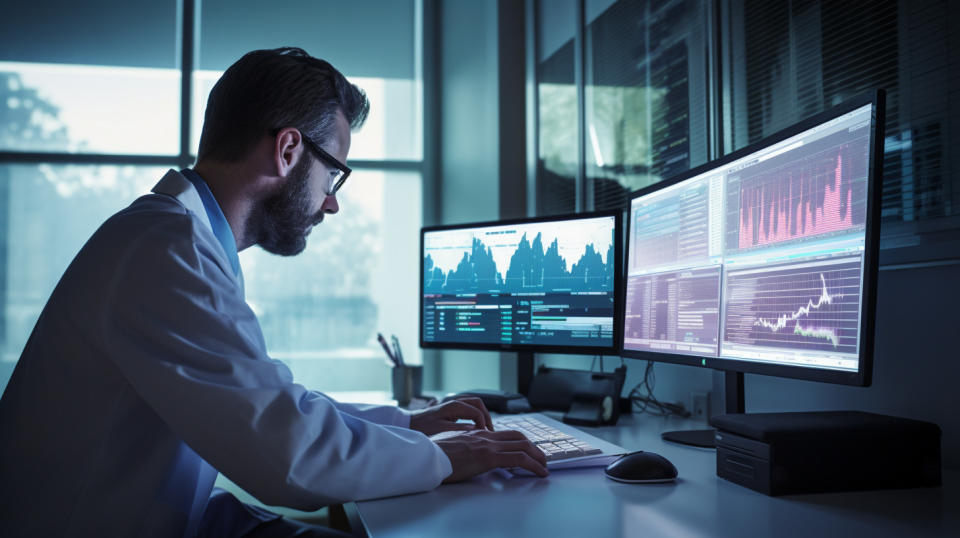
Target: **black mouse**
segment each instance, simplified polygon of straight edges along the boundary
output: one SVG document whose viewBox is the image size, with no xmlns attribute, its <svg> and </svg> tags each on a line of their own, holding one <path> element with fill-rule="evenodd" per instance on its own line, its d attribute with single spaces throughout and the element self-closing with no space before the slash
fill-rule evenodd
<svg viewBox="0 0 960 538">
<path fill-rule="evenodd" d="M 626 454 L 608 465 L 605 469 L 605 475 L 616 481 L 628 483 L 657 483 L 674 481 L 678 475 L 676 467 L 668 460 L 658 454 L 650 452 L 640 451 Z"/>
</svg>

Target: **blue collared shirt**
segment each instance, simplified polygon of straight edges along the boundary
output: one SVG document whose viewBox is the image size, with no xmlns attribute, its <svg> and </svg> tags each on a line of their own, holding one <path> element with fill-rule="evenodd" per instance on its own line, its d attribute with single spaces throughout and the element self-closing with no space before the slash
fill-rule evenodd
<svg viewBox="0 0 960 538">
<path fill-rule="evenodd" d="M 180 172 L 194 185 L 198 192 L 211 225 L 214 234 L 226 253 L 235 275 L 239 277 L 241 273 L 237 247 L 232 230 L 219 204 L 206 183 L 198 173 L 191 169 L 184 169 Z"/>
</svg>

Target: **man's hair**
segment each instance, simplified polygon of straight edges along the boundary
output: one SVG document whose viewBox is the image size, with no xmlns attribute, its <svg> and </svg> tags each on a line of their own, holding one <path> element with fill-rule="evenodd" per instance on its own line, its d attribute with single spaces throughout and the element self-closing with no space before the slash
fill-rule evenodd
<svg viewBox="0 0 960 538">
<path fill-rule="evenodd" d="M 369 109 L 369 101 L 362 90 L 348 81 L 341 73 L 326 61 L 312 57 L 300 48 L 286 47 L 269 50 L 256 50 L 248 53 L 228 68 L 210 92 L 198 152 L 198 160 L 210 159 L 227 162 L 238 160 L 251 150 L 261 138 L 280 128 L 295 127 L 305 136 L 322 146 L 332 134 L 337 110 L 341 110 L 353 130 L 358 128 L 365 122 Z"/>
</svg>

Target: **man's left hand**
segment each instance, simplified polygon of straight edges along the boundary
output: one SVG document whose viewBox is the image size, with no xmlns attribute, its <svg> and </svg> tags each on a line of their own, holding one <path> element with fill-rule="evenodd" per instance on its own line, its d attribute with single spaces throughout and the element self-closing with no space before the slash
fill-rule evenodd
<svg viewBox="0 0 960 538">
<path fill-rule="evenodd" d="M 489 413 L 481 399 L 473 397 L 469 397 L 450 401 L 421 410 L 413 412 L 410 423 L 410 429 L 419 431 L 428 436 L 447 431 L 465 431 L 479 429 L 493 430 L 493 424 Z M 461 422 L 458 420 L 470 420 L 473 424 Z"/>
</svg>

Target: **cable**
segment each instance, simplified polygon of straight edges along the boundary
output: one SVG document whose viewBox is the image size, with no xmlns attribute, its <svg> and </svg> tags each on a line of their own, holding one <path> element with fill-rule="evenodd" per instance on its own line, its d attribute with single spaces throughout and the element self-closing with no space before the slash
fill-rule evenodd
<svg viewBox="0 0 960 538">
<path fill-rule="evenodd" d="M 661 402 L 653 396 L 653 390 L 656 380 L 652 361 L 647 361 L 643 379 L 630 392 L 628 396 L 634 409 L 640 413 L 647 413 L 654 416 L 665 417 L 673 415 L 680 416 L 686 418 L 692 414 L 681 404 Z"/>
</svg>

